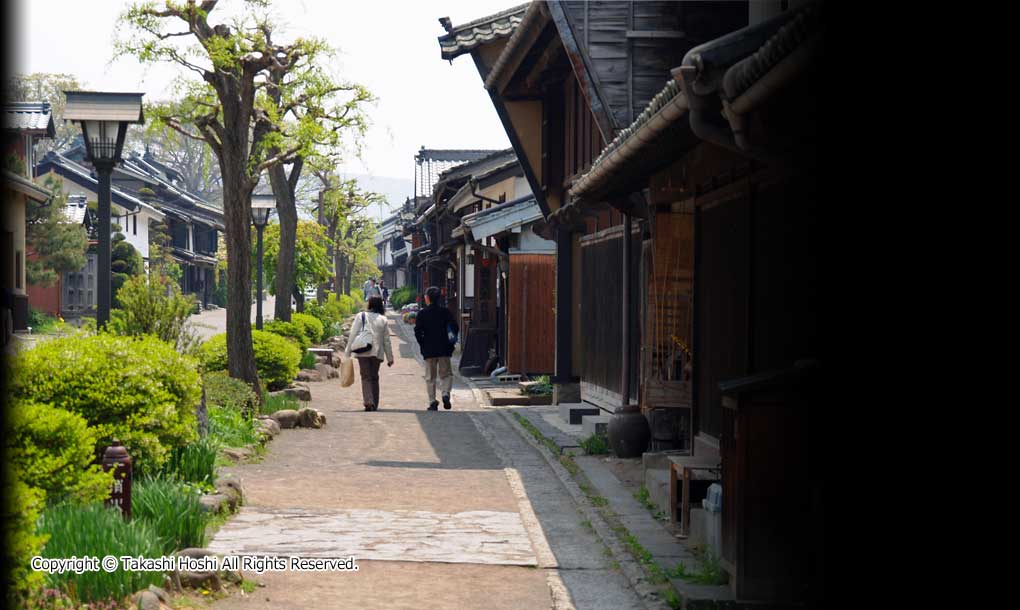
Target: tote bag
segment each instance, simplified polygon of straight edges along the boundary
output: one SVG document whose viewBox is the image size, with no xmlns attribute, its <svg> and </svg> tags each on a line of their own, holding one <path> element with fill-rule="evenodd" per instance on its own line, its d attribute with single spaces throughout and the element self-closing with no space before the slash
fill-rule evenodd
<svg viewBox="0 0 1020 610">
<path fill-rule="evenodd" d="M 340 378 L 341 386 L 346 388 L 354 384 L 354 371 L 353 358 L 344 359 L 341 364 Z"/>
</svg>

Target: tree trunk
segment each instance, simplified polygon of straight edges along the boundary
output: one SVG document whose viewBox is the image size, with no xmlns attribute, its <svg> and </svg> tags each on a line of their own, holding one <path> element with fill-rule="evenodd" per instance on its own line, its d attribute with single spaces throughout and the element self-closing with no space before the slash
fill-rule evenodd
<svg viewBox="0 0 1020 610">
<path fill-rule="evenodd" d="M 225 224 L 225 243 L 227 251 L 227 316 L 228 371 L 230 376 L 250 384 L 261 402 L 261 387 L 257 371 L 252 341 L 251 317 L 252 303 L 250 210 L 251 206 L 251 189 L 244 184 L 244 160 L 224 148 L 224 158 L 220 160 L 223 179 L 223 204 Z"/>
<path fill-rule="evenodd" d="M 295 285 L 292 289 L 295 302 L 295 308 L 297 313 L 304 313 L 304 296 L 301 290 Z"/>
<path fill-rule="evenodd" d="M 275 293 L 278 297 L 275 302 L 274 319 L 290 322 L 291 318 L 290 300 L 284 296 L 290 294 L 295 284 L 296 268 L 295 252 L 296 244 L 297 211 L 293 193 L 290 188 L 284 166 L 278 163 L 269 170 L 269 177 L 276 200 L 280 226 L 280 240 L 275 279 Z M 273 148 L 269 154 L 274 155 L 280 152 Z"/>
<path fill-rule="evenodd" d="M 345 273 L 345 293 L 349 295 L 351 292 L 351 287 L 352 279 L 354 268 L 354 256 L 350 257 L 345 257 L 346 266 Z"/>
<path fill-rule="evenodd" d="M 324 208 L 325 202 L 325 190 L 319 190 L 318 212 L 318 216 L 317 220 L 320 225 L 324 227 L 329 227 L 325 219 L 325 212 Z M 328 283 L 320 283 L 317 288 L 316 300 L 319 305 L 323 305 L 326 301 L 326 296 L 328 289 Z M 332 243 L 333 233 L 331 230 L 328 235 L 329 240 L 326 243 L 327 260 L 333 261 L 333 248 Z"/>
<path fill-rule="evenodd" d="M 344 293 L 343 289 L 344 285 L 344 271 L 346 267 L 344 261 L 344 255 L 338 251 L 334 260 L 335 266 L 335 273 L 334 292 L 338 298 Z"/>
</svg>

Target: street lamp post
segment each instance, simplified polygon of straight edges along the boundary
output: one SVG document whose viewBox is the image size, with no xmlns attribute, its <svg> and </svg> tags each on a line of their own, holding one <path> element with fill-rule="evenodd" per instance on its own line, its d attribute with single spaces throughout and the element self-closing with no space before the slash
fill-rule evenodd
<svg viewBox="0 0 1020 610">
<path fill-rule="evenodd" d="M 122 160 L 121 155 L 128 125 L 132 123 L 143 123 L 142 99 L 143 93 L 129 93 L 65 91 L 66 101 L 64 120 L 77 120 L 82 128 L 87 157 L 97 171 L 98 185 L 98 234 L 97 313 L 97 327 L 104 327 L 109 320 L 111 303 L 111 174 L 114 166 Z"/>
<path fill-rule="evenodd" d="M 262 330 L 263 326 L 262 300 L 263 282 L 263 231 L 276 204 L 275 196 L 271 194 L 253 194 L 251 200 L 251 212 L 252 220 L 257 232 L 257 287 L 256 330 Z"/>
</svg>

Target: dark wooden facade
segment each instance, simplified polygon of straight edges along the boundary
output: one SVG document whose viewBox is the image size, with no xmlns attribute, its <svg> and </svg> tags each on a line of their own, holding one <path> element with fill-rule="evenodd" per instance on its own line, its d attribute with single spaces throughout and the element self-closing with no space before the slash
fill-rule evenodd
<svg viewBox="0 0 1020 610">
<path fill-rule="evenodd" d="M 554 350 L 550 349 L 551 339 L 554 335 L 555 327 L 553 290 L 555 275 L 555 260 L 552 254 L 510 254 L 510 261 L 506 349 L 508 370 L 531 375 L 554 373 Z"/>
</svg>

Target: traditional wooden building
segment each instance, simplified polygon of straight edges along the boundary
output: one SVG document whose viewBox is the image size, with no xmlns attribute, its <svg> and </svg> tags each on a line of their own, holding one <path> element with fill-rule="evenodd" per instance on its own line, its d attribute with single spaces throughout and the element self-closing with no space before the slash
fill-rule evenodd
<svg viewBox="0 0 1020 610">
<path fill-rule="evenodd" d="M 819 3 L 535 2 L 529 5 L 514 31 L 497 52 L 470 51 L 547 218 L 539 232 L 557 238 L 557 384 L 564 389 L 577 376 L 581 399 L 607 407 L 638 403 L 650 420 L 653 435 L 693 454 L 691 459 L 721 464 L 723 495 L 720 555 L 736 600 L 808 604 L 823 598 L 822 469 L 818 461 L 817 402 L 819 345 L 818 201 L 822 195 L 817 179 L 818 92 L 813 77 L 821 73 L 822 12 Z"/>
<path fill-rule="evenodd" d="M 202 306 L 208 306 L 214 289 L 219 232 L 224 230 L 222 209 L 183 188 L 179 175 L 162 164 L 147 151 L 143 154 L 131 151 L 114 170 L 111 177 L 112 222 L 119 226 L 126 239 L 141 255 L 147 267 L 149 259 L 150 229 L 159 223 L 165 226 L 173 259 L 183 269 L 180 285 L 183 292 L 193 294 Z M 51 175 L 61 178 L 64 190 L 69 196 L 84 196 L 90 201 L 96 201 L 98 185 L 94 172 L 84 159 L 84 147 L 79 144 L 62 153 L 50 152 L 39 162 L 36 182 L 41 182 Z M 67 311 L 92 311 L 88 298 L 95 275 L 87 270 L 93 263 L 72 277 L 64 278 L 66 286 L 78 286 L 73 294 L 62 294 L 63 309 Z"/>
<path fill-rule="evenodd" d="M 27 329 L 29 299 L 26 272 L 26 262 L 30 254 L 26 242 L 26 211 L 29 201 L 44 203 L 50 198 L 50 193 L 32 182 L 32 173 L 35 142 L 41 138 L 52 138 L 55 132 L 49 102 L 13 102 L 4 104 L 2 118 L 4 165 L 0 179 L 3 184 L 2 214 L 0 218 L 0 288 L 3 292 L 0 308 L 0 330 L 5 344 L 10 331 Z"/>
</svg>

